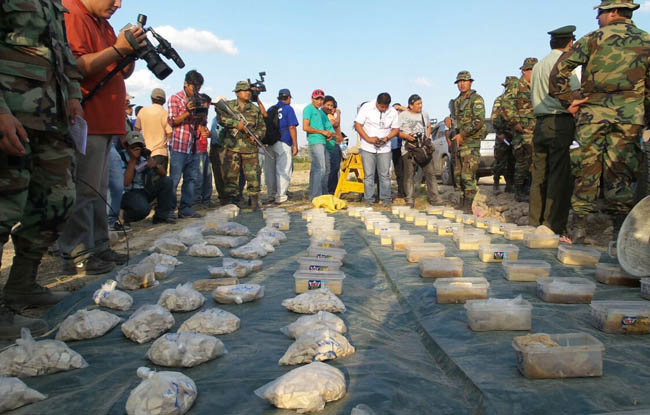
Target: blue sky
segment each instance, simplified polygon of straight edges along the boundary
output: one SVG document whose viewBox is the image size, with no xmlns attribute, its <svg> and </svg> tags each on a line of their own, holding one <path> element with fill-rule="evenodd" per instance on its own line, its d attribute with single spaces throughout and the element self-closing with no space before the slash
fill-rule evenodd
<svg viewBox="0 0 650 415">
<path fill-rule="evenodd" d="M 234 2 L 200 0 L 186 1 L 123 0 L 122 8 L 110 20 L 116 32 L 128 22 L 135 23 L 138 13 L 146 14 L 150 25 L 166 36 L 185 60 L 186 67 L 180 70 L 168 60 L 175 72 L 161 83 L 151 75 L 143 62 L 139 61 L 134 75 L 126 84 L 138 105 L 148 105 L 150 89 L 160 86 L 169 94 L 180 91 L 186 71 L 195 68 L 205 76 L 204 92 L 212 96 L 234 97 L 232 90 L 237 80 L 257 77 L 258 71 L 267 71 L 267 91 L 262 97 L 264 104 L 273 104 L 280 88 L 290 88 L 299 118 L 301 109 L 310 102 L 311 90 L 318 88 L 335 97 L 342 112 L 343 131 L 352 136 L 352 123 L 358 104 L 387 90 L 396 102 L 406 103 L 409 94 L 416 93 L 423 97 L 424 109 L 431 117 L 440 119 L 447 115 L 447 102 L 459 94 L 453 83 L 457 72 L 464 69 L 470 70 L 475 80 L 474 87 L 484 98 L 489 111 L 506 75 L 520 75 L 519 68 L 526 56 L 544 57 L 549 51 L 547 31 L 573 23 L 578 38 L 597 28 L 595 0 L 571 0 L 499 1 L 469 0 L 465 2 L 337 0 L 327 2 L 278 0 L 269 2 L 245 0 Z M 634 21 L 641 29 L 650 30 L 650 0 L 637 0 L 643 7 L 635 12 Z M 305 143 L 304 133 L 300 130 L 300 143 Z"/>
</svg>

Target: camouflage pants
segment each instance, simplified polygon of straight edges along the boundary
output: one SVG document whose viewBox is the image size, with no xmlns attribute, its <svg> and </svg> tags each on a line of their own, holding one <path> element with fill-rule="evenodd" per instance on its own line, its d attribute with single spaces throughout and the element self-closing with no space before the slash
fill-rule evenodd
<svg viewBox="0 0 650 415">
<path fill-rule="evenodd" d="M 571 202 L 572 207 L 576 215 L 586 215 L 596 210 L 596 200 L 599 193 L 599 185 L 602 177 L 607 209 L 611 214 L 626 215 L 634 205 L 635 187 L 642 156 L 639 138 L 642 130 L 642 126 L 629 124 L 604 124 L 585 124 L 577 126 L 576 131 L 577 140 L 580 146 L 571 151 L 572 168 L 575 176 L 574 190 Z"/>
<path fill-rule="evenodd" d="M 532 163 L 533 149 L 533 137 L 534 125 L 533 123 L 532 128 L 526 127 L 523 134 L 516 134 L 513 138 L 512 143 L 512 150 L 515 158 L 514 177 L 514 185 L 523 185 L 529 178 Z"/>
<path fill-rule="evenodd" d="M 454 172 L 456 187 L 465 198 L 473 199 L 478 191 L 478 187 L 476 175 L 479 166 L 480 156 L 480 148 L 471 148 L 464 146 L 460 146 L 458 151 L 456 151 L 455 157 Z"/>
<path fill-rule="evenodd" d="M 13 240 L 16 257 L 30 261 L 40 261 L 50 245 L 56 241 L 60 229 L 65 223 L 75 202 L 75 184 L 72 177 L 75 160 L 75 151 L 72 144 L 58 133 L 26 130 L 31 143 L 24 144 L 27 154 L 22 157 L 12 157 L 0 152 L 0 249 L 7 242 L 10 234 Z M 19 223 L 18 228 L 11 229 Z"/>
<path fill-rule="evenodd" d="M 226 194 L 230 198 L 236 197 L 239 191 L 239 181 L 240 171 L 243 171 L 247 184 L 247 190 L 250 195 L 254 195 L 260 193 L 260 185 L 257 172 L 259 163 L 258 157 L 258 153 L 239 153 L 226 149 L 224 160 L 224 172 L 225 176 L 224 180 L 225 184 L 224 189 Z"/>
<path fill-rule="evenodd" d="M 495 177 L 504 176 L 507 182 L 511 182 L 514 177 L 514 171 L 515 161 L 511 146 L 502 141 L 495 141 L 494 154 L 495 161 L 494 162 L 493 173 Z"/>
</svg>

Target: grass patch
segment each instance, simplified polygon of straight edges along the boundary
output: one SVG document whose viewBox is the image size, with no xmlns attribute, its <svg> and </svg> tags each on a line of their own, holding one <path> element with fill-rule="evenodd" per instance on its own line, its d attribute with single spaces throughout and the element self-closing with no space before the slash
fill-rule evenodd
<svg viewBox="0 0 650 415">
<path fill-rule="evenodd" d="M 306 171 L 310 170 L 311 164 L 309 161 L 297 161 L 297 159 L 294 159 L 294 162 L 293 167 L 294 171 Z"/>
</svg>

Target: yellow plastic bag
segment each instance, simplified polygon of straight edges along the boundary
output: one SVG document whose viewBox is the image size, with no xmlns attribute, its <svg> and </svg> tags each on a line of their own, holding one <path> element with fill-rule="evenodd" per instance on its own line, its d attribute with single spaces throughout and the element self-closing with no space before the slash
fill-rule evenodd
<svg viewBox="0 0 650 415">
<path fill-rule="evenodd" d="M 327 213 L 334 213 L 340 210 L 347 208 L 347 202 L 331 195 L 323 195 L 313 199 L 312 203 L 315 208 L 324 208 Z"/>
</svg>

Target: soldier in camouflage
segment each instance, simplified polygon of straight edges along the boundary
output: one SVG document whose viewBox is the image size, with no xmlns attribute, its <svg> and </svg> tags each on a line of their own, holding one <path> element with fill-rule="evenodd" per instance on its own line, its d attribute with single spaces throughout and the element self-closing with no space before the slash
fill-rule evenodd
<svg viewBox="0 0 650 415">
<path fill-rule="evenodd" d="M 505 192 L 512 193 L 514 189 L 514 169 L 515 161 L 511 145 L 513 134 L 506 124 L 502 114 L 502 101 L 505 94 L 505 89 L 503 94 L 495 99 L 492 110 L 491 119 L 496 133 L 496 137 L 494 151 L 494 164 L 493 168 L 494 180 L 494 189 L 498 191 L 499 185 L 500 177 L 504 176 L 506 183 Z M 502 86 L 506 88 L 511 84 L 518 81 L 518 78 L 514 76 L 507 76 Z"/>
<path fill-rule="evenodd" d="M 530 81 L 533 67 L 539 61 L 535 58 L 528 57 L 520 68 L 522 72 L 521 78 L 507 88 L 502 102 L 503 116 L 508 126 L 514 133 L 512 143 L 513 153 L 515 157 L 515 197 L 518 202 L 528 201 L 528 197 L 530 182 L 530 173 L 533 149 L 532 144 L 536 121 L 531 100 L 531 86 Z"/>
<path fill-rule="evenodd" d="M 260 185 L 257 173 L 259 163 L 258 158 L 258 149 L 253 139 L 246 134 L 244 121 L 237 118 L 231 118 L 226 114 L 222 114 L 221 123 L 226 130 L 224 140 L 226 151 L 224 160 L 225 182 L 225 193 L 230 201 L 234 200 L 238 192 L 238 186 L 240 171 L 244 173 L 247 183 L 247 190 L 250 197 L 253 210 L 257 210 L 259 206 Z M 244 115 L 249 129 L 259 138 L 263 137 L 266 131 L 266 126 L 259 108 L 250 102 L 251 96 L 250 83 L 246 81 L 239 81 L 234 90 L 237 96 L 235 100 L 227 101 L 227 105 L 234 111 Z"/>
<path fill-rule="evenodd" d="M 558 98 L 568 111 L 576 116 L 576 140 L 580 146 L 571 151 L 571 159 L 578 163 L 575 173 L 574 190 L 571 202 L 575 221 L 572 239 L 579 241 L 587 236 L 586 216 L 595 211 L 601 176 L 603 181 L 607 210 L 612 216 L 615 238 L 627 214 L 633 206 L 638 171 L 642 156 L 640 140 L 643 127 L 650 125 L 650 35 L 635 26 L 631 19 L 633 11 L 641 7 L 632 1 L 620 0 L 603 0 L 601 4 L 595 7 L 598 11 L 599 29 L 584 36 L 568 51 L 561 56 L 551 72 L 549 88 L 550 95 Z M 583 99 L 574 99 L 571 93 L 571 72 L 578 66 L 583 66 L 582 85 Z"/>
<path fill-rule="evenodd" d="M 68 126 L 78 116 L 82 116 L 80 82 L 82 78 L 66 39 L 63 20 L 64 9 L 59 0 L 2 0 L 0 19 L 0 259 L 3 246 L 11 235 L 15 253 L 7 282 L 3 290 L 3 302 L 15 308 L 33 305 L 53 305 L 66 295 L 62 292 L 52 292 L 36 283 L 37 271 L 43 255 L 58 236 L 59 226 L 65 222 L 75 201 L 75 185 L 72 178 L 75 154 Z M 35 336 L 45 332 L 48 326 L 44 321 L 23 317 L 0 305 L 0 339 L 19 338 L 21 328 L 29 328 Z"/>
<path fill-rule="evenodd" d="M 480 160 L 480 142 L 487 136 L 487 127 L 485 123 L 485 111 L 484 100 L 475 90 L 471 89 L 473 80 L 469 71 L 460 71 L 455 82 L 460 92 L 459 96 L 453 102 L 453 115 L 457 127 L 451 140 L 456 143 L 457 149 L 455 153 L 454 172 L 457 188 L 461 194 L 462 209 L 467 213 L 471 213 L 473 200 L 478 190 L 476 173 Z M 446 126 L 451 129 L 452 121 L 451 116 L 445 119 Z"/>
</svg>

